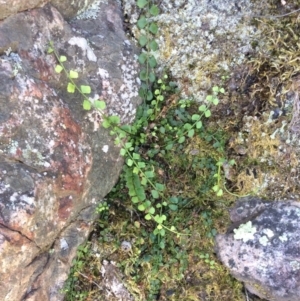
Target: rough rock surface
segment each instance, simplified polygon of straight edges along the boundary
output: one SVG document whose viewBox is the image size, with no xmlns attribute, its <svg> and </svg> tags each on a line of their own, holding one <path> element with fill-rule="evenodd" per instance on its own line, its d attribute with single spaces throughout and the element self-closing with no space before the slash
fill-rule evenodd
<svg viewBox="0 0 300 301">
<path fill-rule="evenodd" d="M 64 17 L 69 18 L 73 17 L 79 13 L 84 11 L 88 9 L 95 2 L 95 6 L 99 5 L 99 1 L 95 0 L 82 0 L 70 1 L 48 0 L 29 0 L 25 1 L 21 0 L 10 0 L 6 1 L 0 1 L 0 21 L 10 16 L 23 11 L 43 6 L 44 5 L 49 2 L 59 10 Z"/>
<path fill-rule="evenodd" d="M 63 73 L 58 74 L 53 70 L 57 62 L 52 54 L 47 54 L 48 44 L 52 40 L 59 54 L 67 57 L 66 68 L 78 71 L 80 84 L 88 84 L 92 87 L 91 101 L 101 98 L 107 102 L 107 114 L 118 114 L 123 122 L 129 122 L 133 120 L 138 99 L 136 78 L 137 67 L 133 48 L 123 32 L 121 14 L 116 2 L 100 3 L 95 20 L 90 20 L 85 18 L 75 19 L 69 25 L 55 8 L 48 4 L 44 7 L 11 16 L 0 23 L 0 140 L 0 300 L 7 301 L 30 300 L 62 300 L 62 288 L 78 245 L 85 241 L 91 229 L 97 204 L 110 190 L 116 181 L 122 166 L 118 148 L 106 130 L 101 127 L 101 116 L 95 111 L 83 111 L 82 100 L 77 93 L 71 94 L 66 92 L 67 80 Z"/>
<path fill-rule="evenodd" d="M 0 4 L 0 20 L 15 14 L 22 11 L 35 8 L 39 6 L 41 6 L 47 2 L 47 0 L 30 0 L 26 1 L 18 0 L 10 0 L 6 1 L 1 1 Z"/>
<path fill-rule="evenodd" d="M 173 1 L 164 0 L 159 2 L 160 14 L 152 20 L 158 21 L 159 29 L 159 50 L 158 59 L 160 67 L 168 68 L 182 90 L 182 97 L 192 97 L 200 101 L 204 100 L 207 92 L 214 85 L 218 84 L 217 78 L 231 73 L 234 67 L 244 62 L 247 56 L 263 45 L 263 38 L 252 20 L 253 16 L 267 14 L 269 5 L 267 0 L 257 2 L 244 0 L 239 1 L 225 0 L 177 0 Z M 134 0 L 124 0 L 124 11 L 129 17 L 130 23 L 135 24 L 140 15 L 140 11 L 136 7 Z M 142 34 L 134 24 L 133 30 L 137 38 Z"/>
<path fill-rule="evenodd" d="M 240 200 L 230 212 L 230 217 L 233 222 L 233 226 L 228 229 L 227 234 L 216 236 L 216 249 L 220 259 L 229 269 L 232 275 L 240 281 L 244 282 L 246 287 L 250 292 L 268 300 L 277 301 L 295 301 L 300 300 L 300 255 L 299 251 L 300 231 L 300 206 L 299 202 L 292 201 L 278 202 L 265 202 L 259 199 L 254 198 L 244 199 Z"/>
</svg>

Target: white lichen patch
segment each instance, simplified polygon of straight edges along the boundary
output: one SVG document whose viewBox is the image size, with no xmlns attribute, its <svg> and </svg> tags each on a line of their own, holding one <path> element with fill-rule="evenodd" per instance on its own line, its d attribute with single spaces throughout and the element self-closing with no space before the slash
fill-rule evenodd
<svg viewBox="0 0 300 301">
<path fill-rule="evenodd" d="M 268 237 L 265 235 L 264 235 L 260 237 L 259 240 L 260 244 L 264 246 L 268 246 L 267 245 L 269 241 Z"/>
<path fill-rule="evenodd" d="M 266 228 L 265 230 L 264 228 L 262 232 L 269 238 L 272 238 L 274 236 L 274 232 L 270 229 Z"/>
<path fill-rule="evenodd" d="M 89 46 L 87 41 L 85 38 L 81 37 L 72 37 L 68 42 L 69 44 L 74 46 L 75 45 L 81 48 L 83 52 L 83 55 L 86 55 L 89 61 L 93 61 L 96 62 L 97 60 L 97 58 L 94 52 L 90 46 Z"/>
<path fill-rule="evenodd" d="M 60 247 L 62 250 L 66 250 L 70 247 L 69 246 L 67 242 L 63 237 L 61 240 L 60 238 Z"/>
<path fill-rule="evenodd" d="M 238 229 L 235 229 L 233 230 L 234 234 L 234 239 L 238 240 L 240 239 L 244 241 L 242 242 L 246 242 L 254 239 L 254 235 L 256 232 L 256 227 L 252 226 L 252 222 L 250 221 L 246 222 L 248 223 L 242 224 L 240 225 Z"/>
<path fill-rule="evenodd" d="M 288 241 L 288 237 L 286 233 L 283 233 L 280 237 L 279 235 L 279 239 L 281 242 L 285 242 Z"/>
<path fill-rule="evenodd" d="M 107 153 L 109 149 L 109 146 L 108 145 L 104 145 L 102 148 L 102 151 L 105 153 Z"/>
</svg>

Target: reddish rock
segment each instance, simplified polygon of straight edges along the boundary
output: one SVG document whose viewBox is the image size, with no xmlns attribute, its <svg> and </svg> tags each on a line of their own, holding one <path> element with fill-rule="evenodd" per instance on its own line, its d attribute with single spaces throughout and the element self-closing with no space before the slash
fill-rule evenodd
<svg viewBox="0 0 300 301">
<path fill-rule="evenodd" d="M 123 123 L 131 122 L 135 115 L 135 109 L 138 102 L 137 67 L 133 48 L 123 32 L 120 9 L 113 2 L 99 5 L 97 18 L 92 21 L 86 18 L 74 19 L 68 25 L 56 9 L 49 4 L 44 7 L 11 16 L 0 23 L 0 225 L 0 300 L 8 301 L 31 300 L 63 300 L 62 289 L 78 246 L 86 240 L 95 217 L 95 208 L 116 182 L 122 166 L 119 150 L 106 130 L 101 127 L 101 115 L 95 111 L 85 112 L 82 107 L 82 99 L 78 93 L 70 94 L 66 92 L 67 80 L 63 73 L 59 74 L 55 73 L 54 68 L 57 63 L 53 54 L 47 54 L 48 44 L 51 40 L 59 53 L 67 57 L 66 68 L 78 71 L 80 76 L 79 83 L 88 84 L 92 87 L 91 101 L 101 98 L 107 102 L 107 114 L 118 114 Z"/>
</svg>

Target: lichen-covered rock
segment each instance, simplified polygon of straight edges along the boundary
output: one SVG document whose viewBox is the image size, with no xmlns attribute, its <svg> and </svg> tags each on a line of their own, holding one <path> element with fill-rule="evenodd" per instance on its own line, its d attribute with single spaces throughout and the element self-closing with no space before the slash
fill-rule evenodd
<svg viewBox="0 0 300 301">
<path fill-rule="evenodd" d="M 158 42 L 160 47 L 157 55 L 160 68 L 168 68 L 182 90 L 182 96 L 191 97 L 199 101 L 204 101 L 207 92 L 214 85 L 223 83 L 217 81 L 221 76 L 231 75 L 235 66 L 243 63 L 249 54 L 257 50 L 263 43 L 264 37 L 260 35 L 260 31 L 252 20 L 254 16 L 268 14 L 269 5 L 268 0 L 260 1 L 252 1 L 242 0 L 238 1 L 226 0 L 177 0 L 173 1 L 163 0 L 159 2 L 160 14 L 151 19 L 158 22 L 159 30 Z M 136 7 L 135 0 L 124 0 L 124 10 L 133 26 L 133 31 L 137 38 L 143 33 L 134 25 L 141 14 Z"/>
<path fill-rule="evenodd" d="M 234 277 L 240 281 L 244 282 L 247 289 L 262 298 L 274 301 L 295 301 L 300 300 L 300 254 L 299 250 L 300 232 L 300 203 L 295 201 L 277 202 L 266 202 L 253 198 L 244 200 L 240 200 L 230 212 L 231 220 L 235 222 L 228 230 L 226 234 L 216 236 L 216 250 L 220 259 Z"/>
<path fill-rule="evenodd" d="M 100 0 L 75 0 L 71 1 L 49 0 L 29 0 L 25 1 L 21 0 L 9 0 L 7 1 L 0 1 L 0 20 L 4 19 L 19 12 L 43 6 L 44 5 L 49 2 L 60 11 L 61 14 L 66 18 L 71 18 L 87 10 L 91 10 L 99 8 Z"/>
<path fill-rule="evenodd" d="M 84 0 L 68 1 L 54 0 L 50 0 L 50 2 L 54 7 L 58 9 L 61 14 L 67 19 L 69 19 L 76 16 L 77 14 L 86 13 L 86 15 L 91 14 L 89 15 L 97 17 L 97 11 L 99 10 L 100 6 L 100 0 Z"/>
<path fill-rule="evenodd" d="M 116 182 L 123 163 L 119 155 L 119 150 L 106 130 L 101 127 L 101 115 L 93 110 L 88 112 L 83 110 L 80 95 L 76 93 L 72 94 L 66 92 L 67 80 L 63 73 L 57 74 L 54 70 L 56 63 L 55 57 L 47 52 L 49 41 L 52 41 L 59 54 L 67 57 L 66 68 L 78 71 L 79 75 L 78 83 L 91 85 L 91 102 L 100 98 L 107 102 L 107 114 L 118 115 L 123 123 L 131 122 L 135 115 L 135 109 L 139 100 L 137 91 L 138 87 L 136 80 L 137 66 L 133 48 L 123 32 L 120 9 L 114 1 L 99 5 L 97 18 L 92 21 L 84 18 L 72 20 L 70 24 L 66 23 L 58 11 L 48 3 L 45 7 L 11 16 L 0 23 L 0 124 L 0 300 L 7 301 L 30 300 L 63 300 L 62 288 L 78 245 L 84 242 L 88 235 L 95 217 L 95 208 Z"/>
<path fill-rule="evenodd" d="M 49 1 L 50 0 L 30 0 L 26 1 L 20 0 L 10 0 L 6 1 L 1 1 L 0 4 L 0 20 L 1 20 L 17 13 L 26 10 L 35 8 L 43 5 Z"/>
</svg>

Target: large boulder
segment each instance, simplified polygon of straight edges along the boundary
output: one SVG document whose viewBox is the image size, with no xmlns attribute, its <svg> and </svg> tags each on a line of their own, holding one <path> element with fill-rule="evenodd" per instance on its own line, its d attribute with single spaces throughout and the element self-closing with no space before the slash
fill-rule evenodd
<svg viewBox="0 0 300 301">
<path fill-rule="evenodd" d="M 78 246 L 86 240 L 96 216 L 95 208 L 116 182 L 123 163 L 119 155 L 119 148 L 114 145 L 114 140 L 101 125 L 102 117 L 96 110 L 84 111 L 82 107 L 82 99 L 79 93 L 70 94 L 66 92 L 67 80 L 63 73 L 57 74 L 54 69 L 57 63 L 54 55 L 47 53 L 49 41 L 52 41 L 58 53 L 67 57 L 66 68 L 78 71 L 79 75 L 78 83 L 90 85 L 92 89 L 91 102 L 97 99 L 103 99 L 107 104 L 106 114 L 118 115 L 124 124 L 133 121 L 138 100 L 137 67 L 134 49 L 123 32 L 121 13 L 116 1 L 100 4 L 92 21 L 83 16 L 73 20 L 68 25 L 57 10 L 49 4 L 44 7 L 11 16 L 0 23 L 0 138 L 0 300 L 7 301 L 30 300 L 63 300 L 62 288 Z"/>
<path fill-rule="evenodd" d="M 216 250 L 220 259 L 234 277 L 240 281 L 244 282 L 247 289 L 254 294 L 267 300 L 278 301 L 296 301 L 300 300 L 300 253 L 299 249 L 300 233 L 300 203 L 296 201 L 276 202 L 266 202 L 256 198 L 249 198 L 247 199 L 238 201 L 235 206 L 231 209 L 230 216 L 233 223 L 229 228 L 226 234 L 217 235 L 216 240 Z"/>
</svg>

